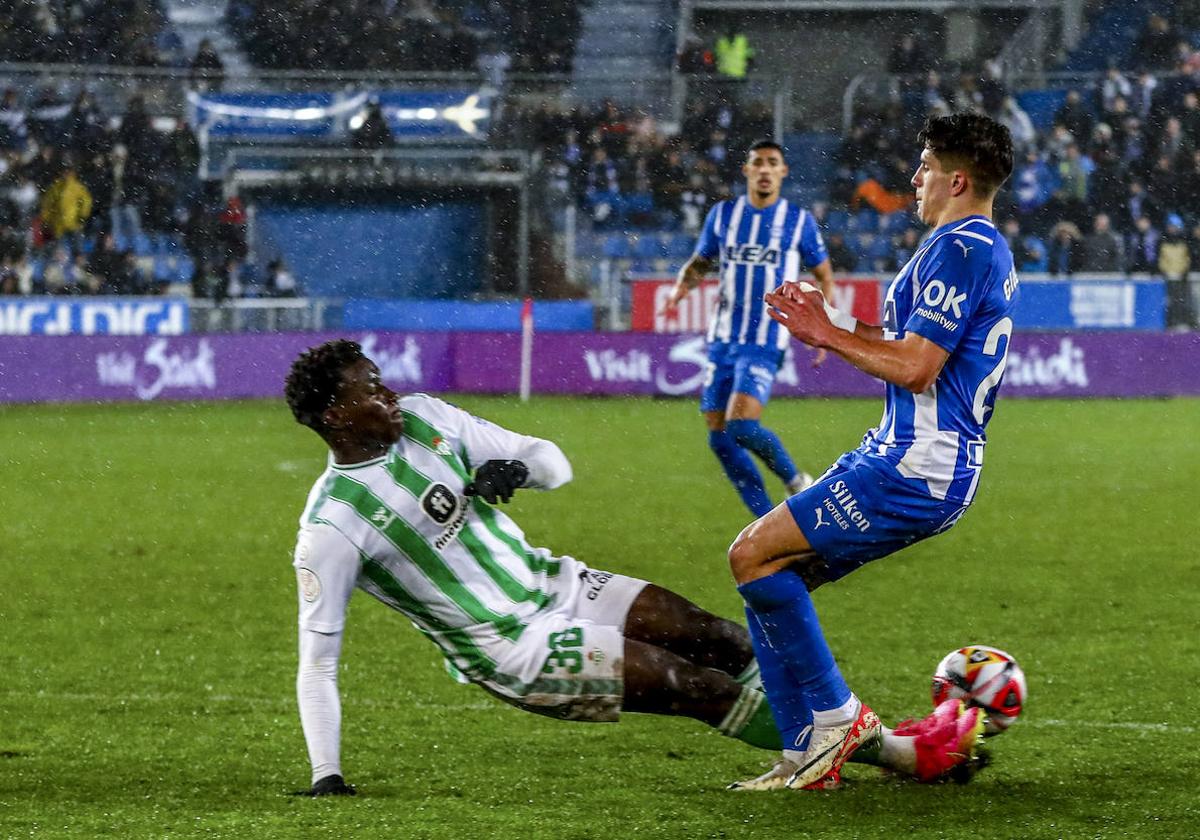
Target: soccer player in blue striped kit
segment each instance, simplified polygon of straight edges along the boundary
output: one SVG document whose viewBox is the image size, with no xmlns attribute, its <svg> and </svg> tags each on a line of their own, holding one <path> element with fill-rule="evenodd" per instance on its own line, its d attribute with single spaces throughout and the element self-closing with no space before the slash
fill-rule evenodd
<svg viewBox="0 0 1200 840">
<path fill-rule="evenodd" d="M 866 563 L 951 528 L 969 508 L 977 489 L 983 462 L 985 435 L 1005 367 L 1019 290 L 1012 255 L 992 221 L 994 197 L 1014 165 L 1009 130 L 984 115 L 957 114 L 928 120 L 917 138 L 923 149 L 913 178 L 919 218 L 933 230 L 892 282 L 885 296 L 883 326 L 868 326 L 831 306 L 816 290 L 793 285 L 766 294 L 771 317 L 803 343 L 828 350 L 886 383 L 885 409 L 879 425 L 866 433 L 861 446 L 838 459 L 817 481 L 744 529 L 728 551 L 731 568 L 746 604 L 751 637 L 767 694 L 785 746 L 782 759 L 765 775 L 733 785 L 736 789 L 821 788 L 837 785 L 842 765 L 858 748 L 875 744 L 883 731 L 879 718 L 848 687 L 824 638 L 809 591 L 840 578 Z"/>
<path fill-rule="evenodd" d="M 708 331 L 708 370 L 700 403 L 709 432 L 709 445 L 746 505 L 756 517 L 767 514 L 773 506 L 750 452 L 758 456 L 793 495 L 811 482 L 811 476 L 798 469 L 777 435 L 760 421 L 788 342 L 788 333 L 769 317 L 764 295 L 798 279 L 801 268 L 808 267 L 827 299 L 833 299 L 832 266 L 815 220 L 805 209 L 781 197 L 782 182 L 789 172 L 781 146 L 765 139 L 752 144 L 742 169 L 748 186 L 745 196 L 720 202 L 710 210 L 693 255 L 682 268 L 663 312 L 671 316 L 682 299 L 710 272 L 719 267 L 720 299 Z M 826 351 L 819 350 L 815 363 L 822 361 Z"/>
</svg>

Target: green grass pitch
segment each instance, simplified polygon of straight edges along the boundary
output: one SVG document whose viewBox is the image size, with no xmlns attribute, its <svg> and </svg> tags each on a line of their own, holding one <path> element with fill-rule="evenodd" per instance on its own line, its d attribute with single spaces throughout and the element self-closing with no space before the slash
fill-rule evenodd
<svg viewBox="0 0 1200 840">
<path fill-rule="evenodd" d="M 995 763 L 968 785 L 921 786 L 885 778 L 872 768 L 852 767 L 843 790 L 828 793 L 730 794 L 723 784 L 758 771 L 770 757 L 686 720 L 628 716 L 618 725 L 572 725 L 521 713 L 445 676 L 435 650 L 399 616 L 359 592 L 352 603 L 342 670 L 344 768 L 361 793 L 357 799 L 311 801 L 285 795 L 307 785 L 309 769 L 295 704 L 295 584 L 290 559 L 296 516 L 325 456 L 318 438 L 293 423 L 281 401 L 220 404 L 10 407 L 0 410 L 0 837 L 112 837 L 683 838 L 909 838 L 1194 837 L 1200 834 L 1197 678 L 1200 674 L 1200 561 L 1195 530 L 1200 509 L 1200 401 L 1007 401 L 998 408 L 979 500 L 953 531 L 870 566 L 817 594 L 818 611 L 850 683 L 889 721 L 927 711 L 927 676 L 945 651 L 976 640 L 1009 649 L 1028 672 L 1030 699 L 1021 722 L 991 743 Z M 458 404 L 512 428 L 557 440 L 575 464 L 576 480 L 556 493 L 522 493 L 511 507 L 533 541 L 600 567 L 648 577 L 724 615 L 741 615 L 723 553 L 748 517 L 710 455 L 695 404 L 684 401 L 536 399 L 533 403 L 464 395 Z M 857 442 L 881 411 L 878 401 L 776 401 L 766 413 L 803 466 L 815 472 Z"/>
</svg>

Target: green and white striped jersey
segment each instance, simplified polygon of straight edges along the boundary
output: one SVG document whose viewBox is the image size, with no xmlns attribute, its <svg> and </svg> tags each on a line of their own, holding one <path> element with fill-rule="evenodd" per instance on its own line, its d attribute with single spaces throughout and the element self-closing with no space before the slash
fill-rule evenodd
<svg viewBox="0 0 1200 840">
<path fill-rule="evenodd" d="M 510 652 L 532 618 L 560 602 L 578 583 L 559 579 L 561 563 L 548 550 L 531 547 L 516 522 L 481 499 L 462 494 L 474 468 L 490 459 L 521 459 L 529 469 L 528 487 L 552 489 L 571 480 L 570 465 L 554 443 L 511 432 L 428 395 L 414 394 L 400 399 L 404 420 L 404 438 L 378 459 L 351 465 L 330 464 L 311 490 L 301 520 L 294 560 L 299 582 L 300 628 L 328 634 L 342 631 L 349 597 L 355 585 L 410 618 L 417 628 L 439 646 L 449 662 L 473 680 L 496 678 L 496 665 Z"/>
</svg>

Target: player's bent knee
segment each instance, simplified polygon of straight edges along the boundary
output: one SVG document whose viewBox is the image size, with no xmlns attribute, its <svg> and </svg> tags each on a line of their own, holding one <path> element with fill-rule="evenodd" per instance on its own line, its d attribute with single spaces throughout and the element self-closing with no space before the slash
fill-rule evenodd
<svg viewBox="0 0 1200 840">
<path fill-rule="evenodd" d="M 741 532 L 731 545 L 728 551 L 728 558 L 731 570 L 736 582 L 740 584 L 754 579 L 758 576 L 757 571 L 765 559 L 762 554 L 753 537 L 755 525 L 753 523 Z"/>
</svg>

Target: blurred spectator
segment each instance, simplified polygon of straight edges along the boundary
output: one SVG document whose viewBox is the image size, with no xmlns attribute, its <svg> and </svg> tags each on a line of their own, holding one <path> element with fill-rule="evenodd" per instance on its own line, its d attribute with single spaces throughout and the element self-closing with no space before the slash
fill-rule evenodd
<svg viewBox="0 0 1200 840">
<path fill-rule="evenodd" d="M 1084 157 L 1075 143 L 1071 143 L 1066 147 L 1065 155 L 1058 165 L 1057 172 L 1059 188 L 1070 202 L 1081 205 L 1086 201 L 1088 194 L 1088 179 L 1092 166 L 1091 160 Z"/>
<path fill-rule="evenodd" d="M 22 288 L 21 279 L 15 267 L 15 258 L 9 254 L 5 254 L 0 260 L 0 295 L 15 295 L 28 294 L 30 290 Z"/>
<path fill-rule="evenodd" d="M 1110 66 L 1106 72 L 1105 77 L 1100 86 L 1100 109 L 1103 114 L 1110 114 L 1118 110 L 1118 101 L 1125 103 L 1127 109 L 1127 101 L 1132 91 L 1132 87 L 1129 82 L 1116 66 Z M 1104 121 L 1112 123 L 1108 119 Z"/>
<path fill-rule="evenodd" d="M 1060 221 L 1052 227 L 1048 251 L 1049 273 L 1057 276 L 1074 274 L 1078 269 L 1078 260 L 1080 232 L 1077 226 L 1067 221 Z"/>
<path fill-rule="evenodd" d="M 190 64 L 190 79 L 193 87 L 200 91 L 219 91 L 223 87 L 224 79 L 224 64 L 219 53 L 209 38 L 203 38 L 198 45 L 197 51 Z"/>
<path fill-rule="evenodd" d="M 248 253 L 247 232 L 247 218 L 242 201 L 238 196 L 231 196 L 217 219 L 217 241 L 225 256 L 225 262 L 239 262 L 245 259 Z"/>
<path fill-rule="evenodd" d="M 920 245 L 920 233 L 914 227 L 907 227 L 899 236 L 893 246 L 893 270 L 897 271 L 911 259 Z"/>
<path fill-rule="evenodd" d="M 1065 127 L 1077 142 L 1084 143 L 1091 136 L 1094 120 L 1091 114 L 1084 105 L 1079 90 L 1072 89 L 1068 91 L 1064 104 L 1057 111 L 1054 116 L 1054 123 Z"/>
<path fill-rule="evenodd" d="M 927 61 L 918 46 L 916 36 L 912 32 L 903 34 L 893 47 L 887 61 L 887 72 L 893 74 L 915 74 L 924 72 L 927 68 Z"/>
<path fill-rule="evenodd" d="M 278 257 L 267 264 L 268 288 L 273 297 L 297 297 L 300 293 L 296 279 L 284 261 L 282 257 Z"/>
<path fill-rule="evenodd" d="M 1144 217 L 1152 221 L 1161 218 L 1161 211 L 1159 205 L 1151 196 L 1147 195 L 1141 180 L 1134 178 L 1127 184 L 1127 193 L 1122 205 L 1124 216 L 1122 230 L 1131 231 L 1135 229 L 1139 219 Z"/>
<path fill-rule="evenodd" d="M 756 51 L 751 47 L 747 36 L 735 28 L 731 28 L 722 36 L 718 38 L 715 48 L 716 68 L 719 75 L 727 79 L 740 80 L 746 77 Z"/>
<path fill-rule="evenodd" d="M 1173 330 L 1189 330 L 1195 326 L 1195 314 L 1188 280 L 1192 259 L 1189 242 L 1184 232 L 1182 218 L 1176 214 L 1169 214 L 1166 219 L 1165 231 L 1159 242 L 1157 260 L 1157 269 L 1165 281 L 1167 298 L 1165 316 L 1166 328 Z"/>
<path fill-rule="evenodd" d="M 90 191 L 79 181 L 75 167 L 68 164 L 59 178 L 53 182 L 42 198 L 41 207 L 41 215 L 42 223 L 48 237 L 56 241 L 66 238 L 77 239 L 92 211 L 92 197 Z"/>
<path fill-rule="evenodd" d="M 1131 273 L 1155 273 L 1158 269 L 1158 247 L 1160 235 L 1149 217 L 1142 216 L 1136 219 L 1133 230 L 1128 237 L 1128 244 L 1126 250 L 1127 262 L 1127 270 Z"/>
<path fill-rule="evenodd" d="M 1170 25 L 1166 18 L 1158 14 L 1150 14 L 1142 31 L 1135 42 L 1133 54 L 1139 65 L 1138 69 L 1157 70 L 1170 69 L 1174 64 L 1174 58 L 1177 36 L 1171 32 Z"/>
<path fill-rule="evenodd" d="M 239 261 L 232 258 L 227 258 L 216 271 L 217 282 L 213 296 L 214 302 L 219 304 L 229 299 L 241 298 L 245 291 L 242 279 L 242 267 Z"/>
<path fill-rule="evenodd" d="M 983 72 L 978 84 L 980 108 L 986 113 L 994 117 L 1000 113 L 1005 99 L 1009 96 L 1004 79 L 1002 66 L 998 60 L 990 59 L 984 62 Z"/>
<path fill-rule="evenodd" d="M 45 294 L 54 295 L 77 294 L 79 290 L 70 280 L 70 262 L 67 250 L 60 245 L 53 249 L 49 258 L 45 262 L 42 273 L 42 286 Z"/>
<path fill-rule="evenodd" d="M 1042 158 L 1035 148 L 1027 151 L 1025 161 L 1017 165 L 1012 176 L 1012 191 L 1016 198 L 1018 209 L 1024 219 L 1031 218 L 1048 202 L 1057 184 L 1054 172 Z"/>
<path fill-rule="evenodd" d="M 858 263 L 858 258 L 845 241 L 844 234 L 836 231 L 829 234 L 825 241 L 832 268 L 835 272 L 852 272 L 856 270 Z"/>
<path fill-rule="evenodd" d="M 689 32 L 682 47 L 677 56 L 677 67 L 680 72 L 686 74 L 705 74 L 712 73 L 715 69 L 715 57 L 711 51 L 706 49 L 701 39 L 693 32 Z"/>
<path fill-rule="evenodd" d="M 996 120 L 1006 126 L 1012 135 L 1015 153 L 1019 154 L 1036 143 L 1037 135 L 1031 119 L 1012 96 L 1006 96 L 1003 100 Z"/>
<path fill-rule="evenodd" d="M 82 253 L 76 253 L 71 262 L 69 276 L 70 283 L 77 294 L 96 294 L 100 292 L 102 287 L 102 281 L 99 276 L 90 271 L 86 256 Z"/>
<path fill-rule="evenodd" d="M 1084 272 L 1113 273 L 1122 271 L 1125 264 L 1123 243 L 1111 228 L 1111 220 L 1107 214 L 1101 213 L 1094 218 L 1092 231 L 1084 237 L 1080 248 L 1079 271 Z"/>
<path fill-rule="evenodd" d="M 1014 266 L 1019 270 L 1029 270 L 1028 267 L 1040 263 L 1043 256 L 1042 251 L 1034 245 L 1030 238 L 1024 235 L 1021 229 L 1019 220 L 1015 218 L 1008 218 L 1003 224 L 1001 229 L 1004 237 L 1013 256 Z"/>
<path fill-rule="evenodd" d="M 355 148 L 372 150 L 386 148 L 393 145 L 394 139 L 389 125 L 378 100 L 373 100 L 368 103 L 365 114 L 360 125 L 352 131 L 352 144 Z"/>
<path fill-rule="evenodd" d="M 1159 82 L 1150 71 L 1143 70 L 1132 84 L 1127 99 L 1132 113 L 1144 121 L 1149 119 L 1154 101 L 1154 94 Z"/>
</svg>

